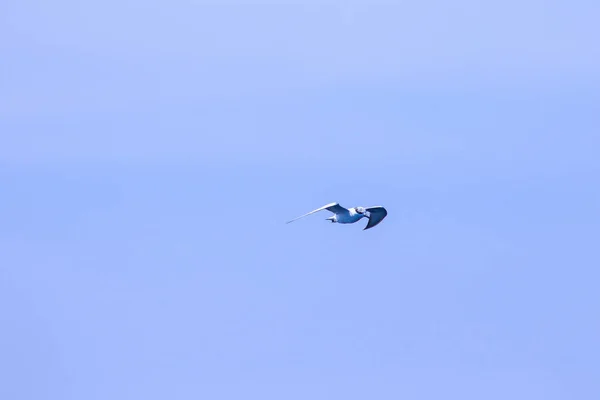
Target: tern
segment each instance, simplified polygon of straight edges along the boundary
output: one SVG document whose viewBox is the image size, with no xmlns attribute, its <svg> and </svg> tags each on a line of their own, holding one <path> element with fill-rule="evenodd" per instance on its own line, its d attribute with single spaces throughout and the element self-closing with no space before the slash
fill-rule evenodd
<svg viewBox="0 0 600 400">
<path fill-rule="evenodd" d="M 289 223 L 322 210 L 327 210 L 335 214 L 328 218 L 332 223 L 350 224 L 358 221 L 363 218 L 368 218 L 369 221 L 363 230 L 369 229 L 380 223 L 387 215 L 387 211 L 383 206 L 363 207 L 355 207 L 348 209 L 344 208 L 336 202 L 333 202 L 298 217 L 285 223 Z"/>
</svg>

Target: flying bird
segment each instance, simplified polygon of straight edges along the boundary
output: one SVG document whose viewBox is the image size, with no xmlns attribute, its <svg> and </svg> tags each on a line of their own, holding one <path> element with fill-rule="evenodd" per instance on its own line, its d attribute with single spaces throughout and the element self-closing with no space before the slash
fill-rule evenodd
<svg viewBox="0 0 600 400">
<path fill-rule="evenodd" d="M 363 207 L 355 207 L 348 209 L 344 208 L 336 202 L 333 202 L 287 222 L 288 223 L 292 222 L 309 215 L 323 210 L 327 210 L 335 214 L 328 218 L 332 223 L 350 224 L 358 221 L 363 218 L 368 218 L 369 221 L 363 230 L 369 229 L 380 223 L 387 215 L 387 211 L 383 206 Z"/>
</svg>

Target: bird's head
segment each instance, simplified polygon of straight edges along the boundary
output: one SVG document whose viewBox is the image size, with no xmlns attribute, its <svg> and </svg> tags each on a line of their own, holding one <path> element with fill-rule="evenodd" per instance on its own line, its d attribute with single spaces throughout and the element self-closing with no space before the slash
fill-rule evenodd
<svg viewBox="0 0 600 400">
<path fill-rule="evenodd" d="M 366 212 L 365 208 L 363 207 L 355 207 L 355 209 L 358 214 L 363 214 L 363 216 Z"/>
</svg>

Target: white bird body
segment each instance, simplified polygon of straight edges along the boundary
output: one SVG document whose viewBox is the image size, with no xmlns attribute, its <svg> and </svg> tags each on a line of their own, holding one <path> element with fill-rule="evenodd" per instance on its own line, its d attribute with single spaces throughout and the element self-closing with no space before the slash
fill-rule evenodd
<svg viewBox="0 0 600 400">
<path fill-rule="evenodd" d="M 378 224 L 387 216 L 387 212 L 384 207 L 378 206 L 363 208 L 365 207 L 355 207 L 348 209 L 341 206 L 337 203 L 330 203 L 326 205 L 287 222 L 288 223 L 322 210 L 327 210 L 335 214 L 328 218 L 332 223 L 351 224 L 357 222 L 363 218 L 367 218 L 370 220 L 364 230 L 371 228 Z"/>
<path fill-rule="evenodd" d="M 342 213 L 336 214 L 334 215 L 335 221 L 335 222 L 345 224 L 347 224 L 354 223 L 367 216 L 364 214 L 358 213 L 355 208 L 350 208 L 347 213 Z"/>
</svg>

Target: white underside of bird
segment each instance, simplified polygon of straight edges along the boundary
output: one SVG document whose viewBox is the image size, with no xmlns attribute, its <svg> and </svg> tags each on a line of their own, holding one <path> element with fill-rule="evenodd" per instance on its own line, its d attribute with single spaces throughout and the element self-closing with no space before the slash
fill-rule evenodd
<svg viewBox="0 0 600 400">
<path fill-rule="evenodd" d="M 355 207 L 347 209 L 334 202 L 321 207 L 287 222 L 288 223 L 292 222 L 309 215 L 323 210 L 327 210 L 333 213 L 334 215 L 326 219 L 334 223 L 349 224 L 354 223 L 364 218 L 368 218 L 369 220 L 364 230 L 372 228 L 381 222 L 387 215 L 387 211 L 383 206 L 363 207 Z"/>
</svg>

